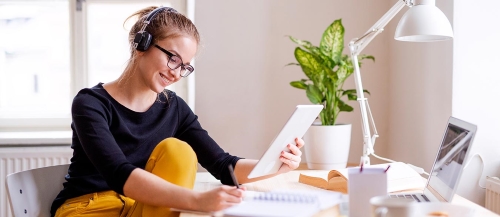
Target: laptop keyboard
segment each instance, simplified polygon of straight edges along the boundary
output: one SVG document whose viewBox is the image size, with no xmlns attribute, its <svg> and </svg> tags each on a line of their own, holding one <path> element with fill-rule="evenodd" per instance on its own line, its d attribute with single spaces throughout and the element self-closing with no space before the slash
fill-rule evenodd
<svg viewBox="0 0 500 217">
<path fill-rule="evenodd" d="M 400 198 L 413 199 L 417 201 L 417 202 L 421 202 L 421 200 L 416 196 L 418 195 L 412 194 L 399 194 L 395 195 L 390 195 L 391 198 Z M 425 195 L 421 194 L 420 196 L 424 199 L 425 202 L 430 202 L 430 201 Z"/>
</svg>

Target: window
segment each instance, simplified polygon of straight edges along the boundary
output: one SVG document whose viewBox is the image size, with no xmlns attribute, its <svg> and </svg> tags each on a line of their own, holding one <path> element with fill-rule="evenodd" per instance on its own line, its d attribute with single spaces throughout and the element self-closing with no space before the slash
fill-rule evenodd
<svg viewBox="0 0 500 217">
<path fill-rule="evenodd" d="M 68 2 L 63 1 L 37 2 L 29 3 L 16 1 L 12 3 L 0 3 L 0 118 L 20 118 L 53 117 L 59 115 L 65 115 L 69 109 L 70 98 L 69 93 L 70 84 L 70 55 L 69 20 Z"/>
<path fill-rule="evenodd" d="M 126 18 L 134 12 L 146 6 L 153 5 L 171 6 L 183 14 L 188 14 L 186 9 L 190 0 L 60 0 L 0 0 L 0 131 L 9 131 L 45 129 L 69 129 L 70 123 L 70 109 L 72 98 L 80 89 L 93 86 L 100 82 L 109 82 L 116 78 L 122 73 L 129 57 L 128 30 L 133 23 L 123 25 Z M 177 84 L 168 87 L 176 92 L 193 106 L 192 94 L 188 95 L 188 84 L 195 82 L 191 79 L 183 79 Z"/>
</svg>

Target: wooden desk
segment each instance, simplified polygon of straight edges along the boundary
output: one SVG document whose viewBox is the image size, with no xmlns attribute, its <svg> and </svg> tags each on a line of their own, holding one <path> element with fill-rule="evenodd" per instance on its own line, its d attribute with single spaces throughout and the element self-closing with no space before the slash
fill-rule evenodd
<svg viewBox="0 0 500 217">
<path fill-rule="evenodd" d="M 319 188 L 303 184 L 298 182 L 298 178 L 301 173 L 314 176 L 323 177 L 327 177 L 328 171 L 320 170 L 296 170 L 272 178 L 252 183 L 244 184 L 248 190 L 257 191 L 270 191 L 274 189 L 305 189 L 318 190 Z M 220 182 L 207 172 L 198 172 L 194 189 L 194 190 L 201 191 L 208 190 L 220 185 Z M 454 204 L 471 207 L 475 209 L 475 216 L 480 217 L 500 217 L 500 216 L 460 196 L 455 195 L 452 202 Z M 322 211 L 313 217 L 335 217 L 339 216 L 339 206 L 335 206 Z M 181 213 L 179 217 L 195 217 L 210 216 L 208 215 L 200 215 L 188 213 Z"/>
</svg>

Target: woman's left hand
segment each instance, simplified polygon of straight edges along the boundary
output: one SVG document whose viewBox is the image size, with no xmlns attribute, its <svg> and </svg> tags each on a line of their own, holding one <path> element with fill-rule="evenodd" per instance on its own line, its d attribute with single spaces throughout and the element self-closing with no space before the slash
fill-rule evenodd
<svg viewBox="0 0 500 217">
<path fill-rule="evenodd" d="M 298 150 L 304 146 L 304 142 L 301 138 L 297 138 L 295 139 L 296 145 L 290 144 L 287 145 L 287 148 L 291 151 L 289 152 L 282 151 L 280 156 L 280 160 L 284 163 L 280 168 L 278 172 L 279 173 L 285 173 L 289 171 L 293 170 L 299 167 L 301 160 L 302 151 Z"/>
</svg>

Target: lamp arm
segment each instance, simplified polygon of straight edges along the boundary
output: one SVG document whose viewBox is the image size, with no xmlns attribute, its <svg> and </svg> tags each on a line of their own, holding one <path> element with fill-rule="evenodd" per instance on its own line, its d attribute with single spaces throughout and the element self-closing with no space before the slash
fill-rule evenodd
<svg viewBox="0 0 500 217">
<path fill-rule="evenodd" d="M 413 0 L 398 0 L 395 5 L 380 18 L 364 35 L 358 38 L 354 38 L 349 45 L 351 48 L 351 53 L 353 52 L 357 55 L 361 54 L 360 53 L 371 41 L 375 37 L 384 30 L 384 28 L 394 17 L 406 5 L 410 7 L 413 6 Z"/>
<path fill-rule="evenodd" d="M 362 127 L 364 143 L 363 144 L 363 153 L 360 164 L 365 165 L 370 165 L 370 160 L 369 155 L 374 154 L 374 146 L 376 138 L 379 136 L 376 130 L 375 122 L 374 122 L 368 102 L 364 95 L 358 60 L 358 56 L 363 49 L 380 33 L 382 32 L 384 27 L 388 24 L 401 9 L 406 5 L 411 7 L 413 4 L 413 0 L 398 0 L 396 4 L 377 21 L 364 35 L 359 38 L 354 38 L 349 44 L 354 70 L 354 76 L 357 94 L 357 101 L 359 102 L 362 119 Z M 369 118 L 374 130 L 374 134 L 372 137 L 370 131 Z"/>
<path fill-rule="evenodd" d="M 363 143 L 363 154 L 361 158 L 361 165 L 370 165 L 370 160 L 369 155 L 374 153 L 374 149 L 373 149 L 376 137 L 378 137 L 378 134 L 374 134 L 372 138 L 370 138 L 371 134 L 370 129 L 368 118 L 368 111 L 370 111 L 368 102 L 364 95 L 361 78 L 358 63 L 357 54 L 352 54 L 352 60 L 354 68 L 354 74 L 357 96 L 357 101 L 359 102 L 362 119 Z M 372 123 L 372 127 L 373 125 L 376 133 L 375 124 L 371 116 Z"/>
</svg>

